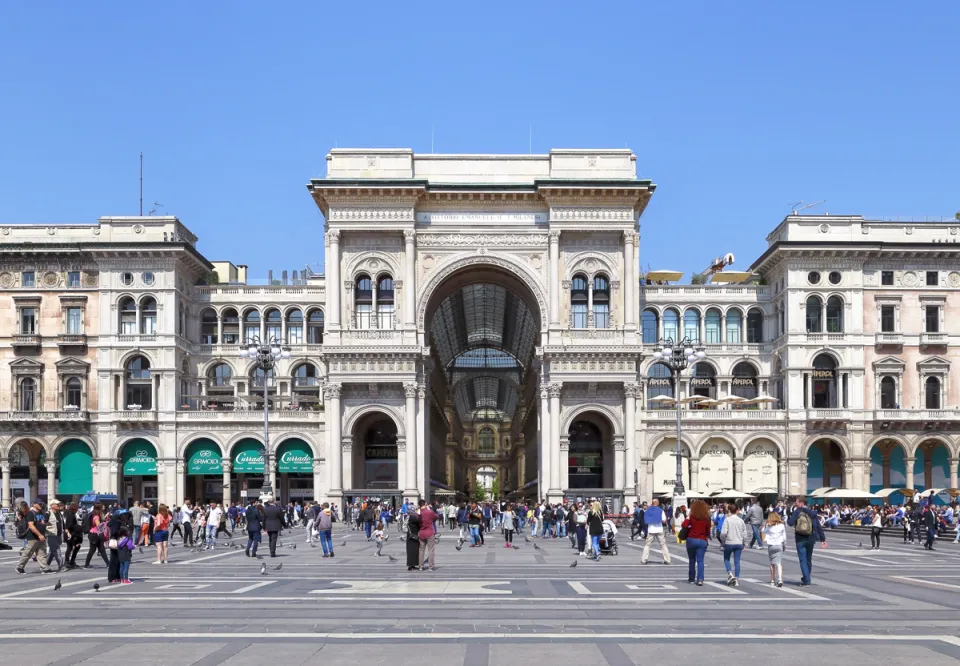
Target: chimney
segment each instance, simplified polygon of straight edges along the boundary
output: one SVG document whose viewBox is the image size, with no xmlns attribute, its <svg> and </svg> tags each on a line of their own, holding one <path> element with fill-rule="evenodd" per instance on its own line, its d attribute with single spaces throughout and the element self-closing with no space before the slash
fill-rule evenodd
<svg viewBox="0 0 960 666">
<path fill-rule="evenodd" d="M 246 284 L 247 280 L 247 273 L 248 265 L 241 264 L 237 266 L 238 275 L 237 279 L 240 284 Z"/>
</svg>

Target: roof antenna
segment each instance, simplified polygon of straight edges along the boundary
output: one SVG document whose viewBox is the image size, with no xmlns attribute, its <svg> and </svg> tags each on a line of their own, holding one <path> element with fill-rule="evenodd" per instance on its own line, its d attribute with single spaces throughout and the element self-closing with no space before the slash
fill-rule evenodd
<svg viewBox="0 0 960 666">
<path fill-rule="evenodd" d="M 434 126 L 432 123 L 431 128 L 431 154 L 434 154 Z"/>
<path fill-rule="evenodd" d="M 529 154 L 532 154 L 532 124 L 530 124 L 529 129 Z"/>
<path fill-rule="evenodd" d="M 143 154 L 141 150 L 140 155 L 140 201 L 139 216 L 143 217 Z"/>
<path fill-rule="evenodd" d="M 796 216 L 801 211 L 811 208 L 820 204 L 825 203 L 825 200 L 821 200 L 813 203 L 801 206 L 799 205 L 804 203 L 802 200 L 790 205 L 792 209 L 792 215 Z"/>
</svg>

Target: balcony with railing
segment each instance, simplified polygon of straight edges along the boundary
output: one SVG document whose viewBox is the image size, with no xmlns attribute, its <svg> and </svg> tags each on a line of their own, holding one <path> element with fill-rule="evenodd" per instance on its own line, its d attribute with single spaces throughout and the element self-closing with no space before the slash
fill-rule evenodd
<svg viewBox="0 0 960 666">
<path fill-rule="evenodd" d="M 920 344 L 927 346 L 947 346 L 949 341 L 949 336 L 947 333 L 937 332 L 923 332 L 920 336 Z"/>
<path fill-rule="evenodd" d="M 853 410 L 847 409 L 827 409 L 807 409 L 806 414 L 808 422 L 821 422 L 834 423 L 850 421 L 852 418 Z"/>
<path fill-rule="evenodd" d="M 563 332 L 563 337 L 568 340 L 572 341 L 581 341 L 591 343 L 620 344 L 624 344 L 625 340 L 625 334 L 623 330 L 612 328 L 570 328 Z M 634 341 L 637 334 L 633 334 Z"/>
<path fill-rule="evenodd" d="M 846 339 L 845 333 L 807 333 L 806 337 L 808 342 L 819 343 L 843 343 Z"/>
<path fill-rule="evenodd" d="M 681 421 L 782 421 L 785 417 L 785 410 L 753 409 L 681 409 Z M 662 421 L 675 422 L 677 417 L 676 409 L 655 409 L 644 411 L 643 418 L 648 421 Z"/>
<path fill-rule="evenodd" d="M 262 409 L 218 409 L 214 410 L 181 410 L 176 413 L 176 422 L 229 422 L 262 423 L 264 416 Z M 270 423 L 281 423 L 285 422 L 298 423 L 316 423 L 322 420 L 323 411 L 315 409 L 270 409 L 269 414 Z"/>
<path fill-rule="evenodd" d="M 87 338 L 86 334 L 59 334 L 57 337 L 57 343 L 59 347 L 83 347 L 87 346 Z"/>
<path fill-rule="evenodd" d="M 85 422 L 89 421 L 89 412 L 85 410 L 73 409 L 65 409 L 58 411 L 24 411 L 20 410 L 16 411 L 3 412 L 2 420 L 18 422 L 45 422 L 49 423 L 56 422 Z"/>
<path fill-rule="evenodd" d="M 34 333 L 13 334 L 12 345 L 15 348 L 36 348 L 41 346 L 42 342 L 42 336 Z"/>
<path fill-rule="evenodd" d="M 878 346 L 890 346 L 888 345 L 901 346 L 904 344 L 904 337 L 902 332 L 878 332 L 875 337 L 875 345 Z"/>
<path fill-rule="evenodd" d="M 139 408 L 121 410 L 114 413 L 116 420 L 129 423 L 151 423 L 157 421 L 157 413 L 151 409 L 141 409 Z"/>
<path fill-rule="evenodd" d="M 873 411 L 873 420 L 883 422 L 896 422 L 894 423 L 942 421 L 960 422 L 960 410 L 954 409 L 881 409 Z"/>
</svg>

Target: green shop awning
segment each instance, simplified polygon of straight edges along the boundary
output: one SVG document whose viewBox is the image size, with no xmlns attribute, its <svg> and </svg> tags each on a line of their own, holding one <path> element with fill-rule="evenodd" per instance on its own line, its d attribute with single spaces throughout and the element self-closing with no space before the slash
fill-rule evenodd
<svg viewBox="0 0 960 666">
<path fill-rule="evenodd" d="M 312 473 L 313 469 L 313 454 L 311 449 L 307 443 L 300 439 L 294 438 L 283 442 L 278 450 L 277 458 L 278 462 L 278 471 L 282 473 Z"/>
<path fill-rule="evenodd" d="M 194 441 L 187 447 L 187 475 L 217 475 L 223 473 L 222 457 L 219 448 L 215 442 L 206 438 L 201 438 Z"/>
<path fill-rule="evenodd" d="M 157 474 L 157 455 L 154 446 L 147 440 L 140 438 L 130 440 L 125 445 L 121 454 L 123 476 L 149 476 Z"/>
<path fill-rule="evenodd" d="M 247 438 L 239 442 L 234 446 L 233 453 L 233 464 L 232 471 L 235 473 L 248 473 L 263 474 L 265 462 L 263 445 L 255 439 Z"/>
<path fill-rule="evenodd" d="M 63 443 L 58 450 L 59 466 L 59 481 L 57 487 L 57 493 L 63 495 L 81 495 L 93 491 L 92 454 L 90 448 L 83 441 L 72 439 Z"/>
</svg>

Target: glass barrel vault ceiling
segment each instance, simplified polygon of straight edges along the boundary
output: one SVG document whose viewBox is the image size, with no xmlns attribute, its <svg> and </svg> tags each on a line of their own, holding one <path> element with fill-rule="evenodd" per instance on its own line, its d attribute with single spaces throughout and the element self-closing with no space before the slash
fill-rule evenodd
<svg viewBox="0 0 960 666">
<path fill-rule="evenodd" d="M 441 361 L 461 422 L 511 419 L 516 408 L 524 377 L 532 360 L 538 331 L 536 321 L 526 304 L 512 292 L 498 285 L 481 283 L 461 287 L 446 297 L 437 309 L 431 324 L 431 343 Z"/>
</svg>

